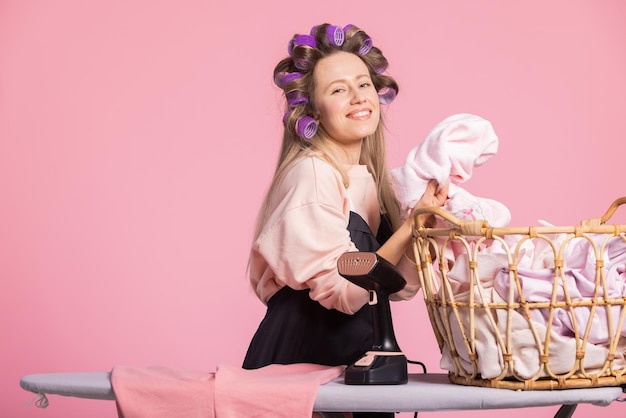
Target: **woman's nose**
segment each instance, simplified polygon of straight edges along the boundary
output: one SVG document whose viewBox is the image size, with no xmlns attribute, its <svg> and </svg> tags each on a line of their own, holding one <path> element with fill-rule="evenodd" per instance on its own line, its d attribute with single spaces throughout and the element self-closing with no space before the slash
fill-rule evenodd
<svg viewBox="0 0 626 418">
<path fill-rule="evenodd" d="M 353 92 L 352 102 L 355 103 L 361 103 L 365 101 L 365 94 L 362 92 L 358 90 L 355 90 L 354 94 Z"/>
</svg>

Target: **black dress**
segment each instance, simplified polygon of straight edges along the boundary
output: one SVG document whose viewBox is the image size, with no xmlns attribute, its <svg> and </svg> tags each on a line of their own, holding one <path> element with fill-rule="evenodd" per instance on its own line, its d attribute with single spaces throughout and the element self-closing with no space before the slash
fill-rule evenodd
<svg viewBox="0 0 626 418">
<path fill-rule="evenodd" d="M 311 363 L 332 366 L 353 364 L 373 345 L 372 315 L 370 305 L 365 305 L 352 316 L 333 309 L 327 309 L 309 297 L 309 290 L 294 290 L 286 285 L 268 300 L 266 314 L 252 340 L 243 363 L 244 369 L 254 369 L 274 364 Z M 356 212 L 350 212 L 348 229 L 352 241 L 360 251 L 374 252 L 388 239 L 392 232 L 389 220 L 383 215 L 377 236 L 373 234 L 367 223 Z M 355 416 L 393 416 L 393 414 L 355 414 Z"/>
</svg>

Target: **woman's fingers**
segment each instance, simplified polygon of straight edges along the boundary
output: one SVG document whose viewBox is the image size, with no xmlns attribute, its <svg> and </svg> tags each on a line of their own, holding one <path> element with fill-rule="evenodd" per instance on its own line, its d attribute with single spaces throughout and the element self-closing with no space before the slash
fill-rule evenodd
<svg viewBox="0 0 626 418">
<path fill-rule="evenodd" d="M 439 191 L 436 191 L 439 185 L 436 180 L 430 180 L 427 185 L 425 192 L 421 199 L 424 206 L 442 206 L 445 202 L 448 196 L 449 182 L 443 185 Z"/>
<path fill-rule="evenodd" d="M 449 186 L 449 182 L 446 182 L 441 188 L 437 193 L 436 191 L 435 197 L 438 204 L 438 206 L 442 206 L 444 204 L 448 197 Z"/>
</svg>

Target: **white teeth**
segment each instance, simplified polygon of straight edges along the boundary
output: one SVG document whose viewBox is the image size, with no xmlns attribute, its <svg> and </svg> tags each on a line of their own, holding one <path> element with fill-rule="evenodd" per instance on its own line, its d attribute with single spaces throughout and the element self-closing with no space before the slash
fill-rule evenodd
<svg viewBox="0 0 626 418">
<path fill-rule="evenodd" d="M 362 117 L 366 116 L 370 114 L 370 111 L 362 111 L 355 113 L 350 116 L 354 117 Z"/>
</svg>

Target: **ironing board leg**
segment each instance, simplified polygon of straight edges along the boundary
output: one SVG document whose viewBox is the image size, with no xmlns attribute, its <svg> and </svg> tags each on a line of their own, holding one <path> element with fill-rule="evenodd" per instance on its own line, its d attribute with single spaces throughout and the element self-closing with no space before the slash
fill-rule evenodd
<svg viewBox="0 0 626 418">
<path fill-rule="evenodd" d="M 573 404 L 569 405 L 562 405 L 554 417 L 555 418 L 570 418 L 572 417 L 577 406 L 577 404 Z"/>
</svg>

